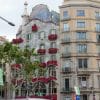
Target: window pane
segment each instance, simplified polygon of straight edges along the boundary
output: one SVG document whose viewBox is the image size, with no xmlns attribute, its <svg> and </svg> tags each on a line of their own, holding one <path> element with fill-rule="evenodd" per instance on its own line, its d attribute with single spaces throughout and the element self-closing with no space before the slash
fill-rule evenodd
<svg viewBox="0 0 100 100">
<path fill-rule="evenodd" d="M 87 51 L 87 45 L 85 44 L 79 44 L 78 47 L 78 53 L 86 53 Z"/>
<path fill-rule="evenodd" d="M 100 23 L 96 23 L 96 31 L 100 31 Z"/>
<path fill-rule="evenodd" d="M 83 21 L 77 21 L 77 27 L 80 28 L 85 28 L 85 22 Z"/>
<path fill-rule="evenodd" d="M 88 64 L 87 59 L 78 59 L 78 64 L 79 68 L 87 68 L 88 66 L 87 67 Z"/>
<path fill-rule="evenodd" d="M 77 39 L 86 39 L 86 32 L 77 32 Z"/>
<path fill-rule="evenodd" d="M 77 16 L 85 16 L 85 14 L 84 10 L 77 10 Z"/>
<path fill-rule="evenodd" d="M 67 11 L 63 11 L 63 19 L 66 19 L 68 16 L 68 12 Z"/>
<path fill-rule="evenodd" d="M 39 36 L 38 34 L 39 38 L 40 39 L 44 39 L 45 37 L 45 32 L 43 31 L 44 32 L 39 32 Z"/>
<path fill-rule="evenodd" d="M 63 31 L 68 31 L 69 29 L 69 25 L 66 23 L 67 24 L 63 24 Z"/>
<path fill-rule="evenodd" d="M 31 38 L 31 34 L 27 34 L 26 37 L 27 40 L 30 40 Z"/>
<path fill-rule="evenodd" d="M 56 29 L 51 29 L 51 34 L 56 34 Z"/>
<path fill-rule="evenodd" d="M 69 79 L 65 79 L 65 89 L 69 89 Z"/>
<path fill-rule="evenodd" d="M 84 68 L 87 68 L 87 59 L 84 59 Z"/>
<path fill-rule="evenodd" d="M 82 68 L 82 59 L 80 59 L 79 58 L 78 63 L 79 68 Z"/>
</svg>

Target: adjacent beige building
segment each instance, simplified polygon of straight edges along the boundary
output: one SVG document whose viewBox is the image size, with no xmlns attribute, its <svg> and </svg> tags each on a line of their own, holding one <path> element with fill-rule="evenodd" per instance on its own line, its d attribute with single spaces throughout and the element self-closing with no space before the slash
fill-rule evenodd
<svg viewBox="0 0 100 100">
<path fill-rule="evenodd" d="M 76 100 L 73 98 L 75 93 L 74 87 L 77 86 L 80 88 L 80 94 L 81 100 L 100 100 L 100 0 L 64 0 L 62 5 L 60 7 L 60 38 L 61 46 L 60 44 L 61 66 L 61 70 L 60 89 L 60 95 L 59 100 Z"/>
</svg>

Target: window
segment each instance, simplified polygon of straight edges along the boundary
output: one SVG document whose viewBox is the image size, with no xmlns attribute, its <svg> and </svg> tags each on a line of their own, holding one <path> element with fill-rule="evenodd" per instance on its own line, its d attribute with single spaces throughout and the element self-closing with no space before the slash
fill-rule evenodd
<svg viewBox="0 0 100 100">
<path fill-rule="evenodd" d="M 100 23 L 96 23 L 96 31 L 100 32 Z"/>
<path fill-rule="evenodd" d="M 52 42 L 50 45 L 51 48 L 56 48 L 56 42 Z"/>
<path fill-rule="evenodd" d="M 40 49 L 45 49 L 45 45 L 43 44 L 41 44 L 40 47 Z"/>
<path fill-rule="evenodd" d="M 78 47 L 78 53 L 87 53 L 87 45 L 85 44 L 79 44 Z"/>
<path fill-rule="evenodd" d="M 98 18 L 100 17 L 100 12 L 95 12 L 95 17 Z"/>
<path fill-rule="evenodd" d="M 67 11 L 63 11 L 63 19 L 66 19 L 68 16 L 68 12 Z"/>
<path fill-rule="evenodd" d="M 70 60 L 67 60 L 63 61 L 63 65 L 64 69 L 66 67 L 68 67 L 66 68 L 71 67 L 71 61 Z"/>
<path fill-rule="evenodd" d="M 30 40 L 31 38 L 31 34 L 27 34 L 26 36 L 26 40 Z"/>
<path fill-rule="evenodd" d="M 64 23 L 63 26 L 63 31 L 69 31 L 69 27 L 68 23 Z"/>
<path fill-rule="evenodd" d="M 87 59 L 78 59 L 78 67 L 81 68 L 87 68 L 88 66 Z"/>
<path fill-rule="evenodd" d="M 100 42 L 100 34 L 97 34 L 97 41 Z"/>
<path fill-rule="evenodd" d="M 100 76 L 98 76 L 98 86 L 100 90 Z"/>
<path fill-rule="evenodd" d="M 70 45 L 66 45 L 67 46 L 64 46 L 63 50 L 65 51 L 63 51 L 65 54 L 70 53 Z"/>
<path fill-rule="evenodd" d="M 77 28 L 85 28 L 85 21 L 81 20 L 78 20 L 77 23 Z"/>
<path fill-rule="evenodd" d="M 77 39 L 82 40 L 86 39 L 86 32 L 77 32 Z"/>
<path fill-rule="evenodd" d="M 97 47 L 98 51 L 98 55 L 100 56 L 100 46 L 98 45 Z"/>
<path fill-rule="evenodd" d="M 84 10 L 77 10 L 77 16 L 85 16 L 85 14 Z"/>
<path fill-rule="evenodd" d="M 56 60 L 56 55 L 51 55 L 51 60 Z"/>
<path fill-rule="evenodd" d="M 52 34 L 56 34 L 56 29 L 51 29 L 50 32 Z"/>
<path fill-rule="evenodd" d="M 65 88 L 64 86 L 65 90 L 69 90 L 69 79 L 67 77 L 65 80 Z"/>
<path fill-rule="evenodd" d="M 81 100 L 88 100 L 88 95 L 86 94 L 84 94 L 81 96 Z"/>
<path fill-rule="evenodd" d="M 79 84 L 80 88 L 86 88 L 87 86 L 87 77 L 79 77 Z"/>
<path fill-rule="evenodd" d="M 40 58 L 40 62 L 44 62 L 44 57 L 40 57 L 39 60 Z"/>
<path fill-rule="evenodd" d="M 39 32 L 39 39 L 44 39 L 45 37 L 45 32 L 43 31 L 41 32 Z"/>
</svg>

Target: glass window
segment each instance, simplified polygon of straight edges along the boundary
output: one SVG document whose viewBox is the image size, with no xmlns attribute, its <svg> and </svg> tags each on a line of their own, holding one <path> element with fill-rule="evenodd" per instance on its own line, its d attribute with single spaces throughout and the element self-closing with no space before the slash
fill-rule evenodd
<svg viewBox="0 0 100 100">
<path fill-rule="evenodd" d="M 85 44 L 79 44 L 78 47 L 78 53 L 87 53 L 87 45 Z"/>
<path fill-rule="evenodd" d="M 44 62 L 44 57 L 40 57 L 40 62 Z"/>
<path fill-rule="evenodd" d="M 100 34 L 97 34 L 97 41 L 100 42 Z"/>
<path fill-rule="evenodd" d="M 87 85 L 87 78 L 85 77 L 79 77 L 79 84 L 80 88 L 86 87 Z"/>
<path fill-rule="evenodd" d="M 84 10 L 77 10 L 77 16 L 85 16 L 85 14 Z"/>
<path fill-rule="evenodd" d="M 27 34 L 26 36 L 26 40 L 30 40 L 31 38 L 31 34 Z"/>
<path fill-rule="evenodd" d="M 45 45 L 43 44 L 41 44 L 40 47 L 40 49 L 45 49 Z"/>
<path fill-rule="evenodd" d="M 100 12 L 95 12 L 95 17 L 100 17 Z"/>
<path fill-rule="evenodd" d="M 63 11 L 63 19 L 66 19 L 68 16 L 68 12 L 67 11 Z"/>
<path fill-rule="evenodd" d="M 71 61 L 70 60 L 67 60 L 63 61 L 63 66 L 64 68 L 69 67 L 71 67 Z"/>
<path fill-rule="evenodd" d="M 100 23 L 96 23 L 96 31 L 99 31 L 100 33 Z"/>
<path fill-rule="evenodd" d="M 69 88 L 69 79 L 67 77 L 65 80 L 65 89 L 68 90 Z"/>
<path fill-rule="evenodd" d="M 87 68 L 88 65 L 87 60 L 88 59 L 78 59 L 78 67 L 81 68 Z"/>
<path fill-rule="evenodd" d="M 50 48 L 56 48 L 56 42 L 53 42 L 49 45 L 51 45 Z"/>
<path fill-rule="evenodd" d="M 39 39 L 44 39 L 45 37 L 45 32 L 43 31 L 41 32 L 39 32 Z"/>
<path fill-rule="evenodd" d="M 87 94 L 83 94 L 82 96 L 82 100 L 88 100 L 88 98 Z"/>
<path fill-rule="evenodd" d="M 79 20 L 77 22 L 77 28 L 85 28 L 85 21 Z"/>
<path fill-rule="evenodd" d="M 99 86 L 98 86 L 100 90 L 100 77 L 99 75 L 98 78 L 98 84 Z"/>
<path fill-rule="evenodd" d="M 86 32 L 77 32 L 77 39 L 86 39 Z"/>
<path fill-rule="evenodd" d="M 64 23 L 63 26 L 63 31 L 68 31 L 69 30 L 69 26 L 68 23 Z"/>
<path fill-rule="evenodd" d="M 56 29 L 51 29 L 51 33 L 50 31 L 51 34 L 56 34 Z"/>
<path fill-rule="evenodd" d="M 51 60 L 56 60 L 56 55 L 51 55 Z"/>
</svg>

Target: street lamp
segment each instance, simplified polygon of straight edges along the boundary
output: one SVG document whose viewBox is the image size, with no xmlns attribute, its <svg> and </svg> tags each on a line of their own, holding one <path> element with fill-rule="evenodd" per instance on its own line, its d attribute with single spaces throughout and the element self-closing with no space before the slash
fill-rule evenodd
<svg viewBox="0 0 100 100">
<path fill-rule="evenodd" d="M 15 24 L 11 22 L 0 16 L 0 19 L 4 20 L 6 22 L 10 25 L 13 26 L 15 26 Z"/>
</svg>

